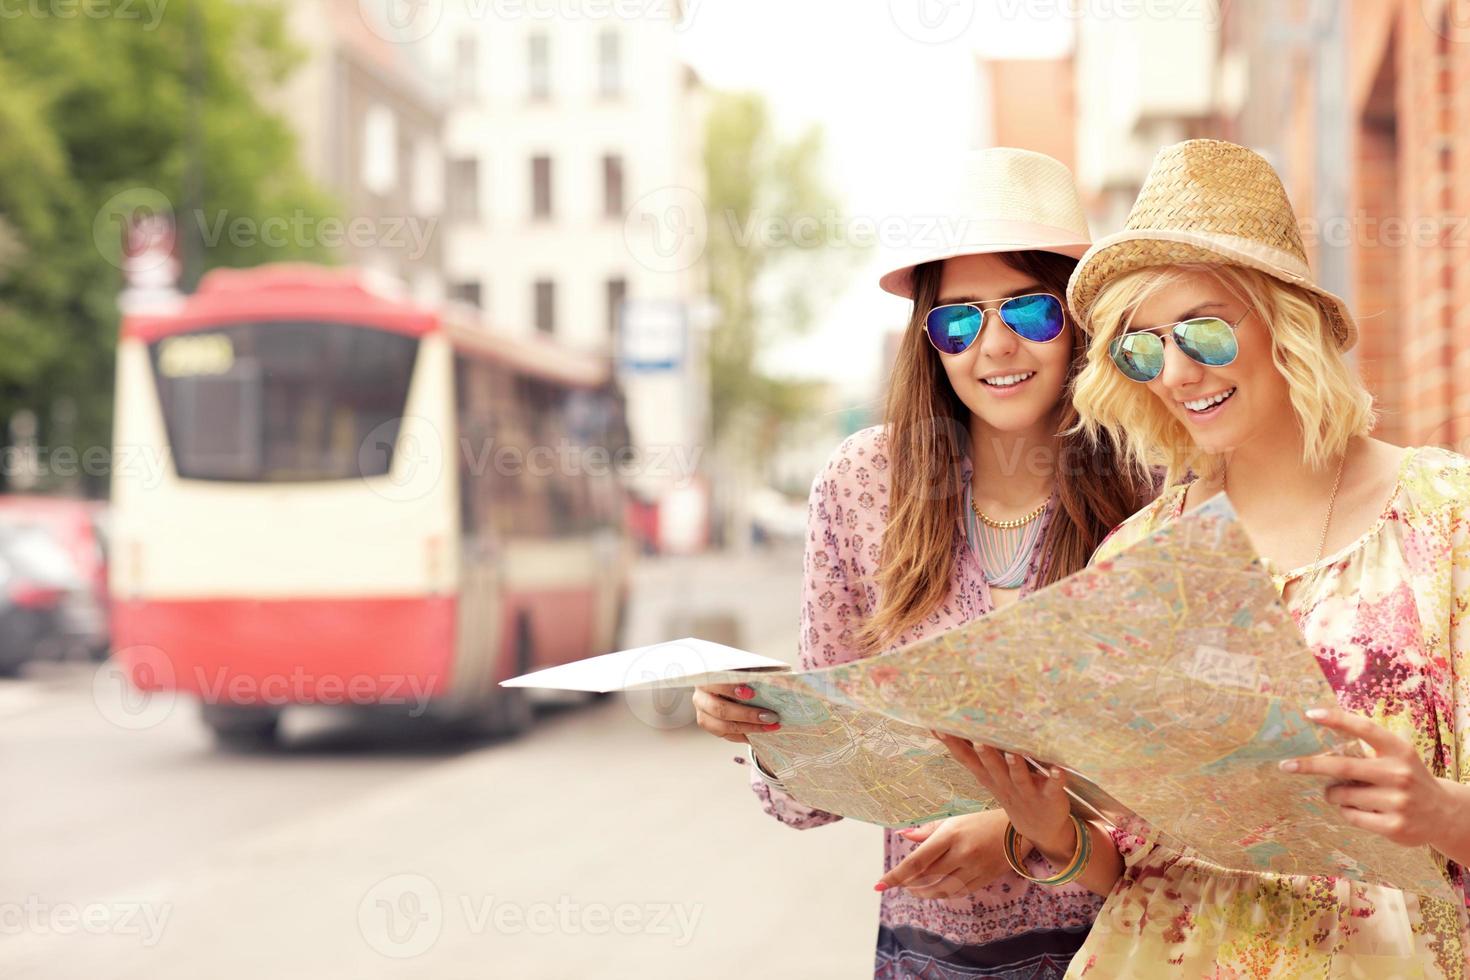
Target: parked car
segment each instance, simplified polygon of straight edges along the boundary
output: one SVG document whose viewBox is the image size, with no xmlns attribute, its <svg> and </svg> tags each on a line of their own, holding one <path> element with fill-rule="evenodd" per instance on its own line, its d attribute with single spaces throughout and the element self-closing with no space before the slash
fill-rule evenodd
<svg viewBox="0 0 1470 980">
<path fill-rule="evenodd" d="M 48 537 L 71 570 L 66 578 L 62 628 L 64 636 L 54 656 L 105 658 L 110 648 L 110 605 L 107 584 L 107 553 L 105 534 L 106 505 L 98 501 L 23 495 L 0 495 L 0 526 L 32 528 Z"/>
<path fill-rule="evenodd" d="M 84 605 L 89 592 L 77 575 L 71 559 L 47 530 L 35 525 L 13 524 L 0 521 L 0 676 L 13 676 L 27 660 L 60 658 L 79 641 L 78 627 L 86 621 L 77 615 L 79 600 Z"/>
</svg>

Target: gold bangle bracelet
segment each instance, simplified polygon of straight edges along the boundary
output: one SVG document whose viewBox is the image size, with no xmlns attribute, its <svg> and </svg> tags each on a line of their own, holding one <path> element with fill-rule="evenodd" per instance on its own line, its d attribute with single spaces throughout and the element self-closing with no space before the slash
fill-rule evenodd
<svg viewBox="0 0 1470 980">
<path fill-rule="evenodd" d="M 1073 821 L 1077 837 L 1077 849 L 1067 867 L 1052 878 L 1037 878 L 1027 873 L 1015 851 L 1017 833 L 1013 825 L 1008 822 L 1003 845 L 1003 853 L 1012 870 L 1020 877 L 1038 884 L 1053 886 L 1065 884 L 1079 877 L 1086 867 L 1090 858 L 1091 846 L 1091 836 L 1087 825 L 1074 814 L 1069 814 L 1069 818 Z"/>
</svg>

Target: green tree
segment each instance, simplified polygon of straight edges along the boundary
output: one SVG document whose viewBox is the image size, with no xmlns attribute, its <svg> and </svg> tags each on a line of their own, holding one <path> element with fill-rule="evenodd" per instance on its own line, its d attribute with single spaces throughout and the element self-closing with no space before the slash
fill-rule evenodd
<svg viewBox="0 0 1470 980">
<path fill-rule="evenodd" d="M 282 81 L 300 56 L 287 42 L 279 4 L 204 0 L 170 0 L 155 22 L 145 5 L 115 0 L 101 18 L 96 3 L 85 4 L 90 16 L 46 16 L 47 5 L 6 20 L 0 34 L 0 134 L 0 217 L 11 231 L 9 255 L 0 251 L 0 423 L 22 407 L 32 409 L 42 421 L 41 441 L 56 437 L 44 427 L 59 400 L 75 405 L 73 438 L 82 445 L 110 445 L 111 389 L 121 275 L 107 222 L 109 202 L 141 188 L 172 203 L 182 240 L 218 215 L 257 221 L 274 214 L 330 214 L 331 202 L 311 186 L 296 162 L 294 138 L 284 122 L 261 104 L 257 93 Z M 316 247 L 271 249 L 257 241 L 239 245 L 226 236 L 200 250 L 203 268 L 325 256 Z"/>
<path fill-rule="evenodd" d="M 821 175 L 823 137 L 816 126 L 787 141 L 775 132 L 766 103 L 751 93 L 715 93 L 709 110 L 704 149 L 709 226 L 706 256 L 711 295 L 720 311 L 710 338 L 711 434 L 716 444 L 743 447 L 746 466 L 770 455 L 785 424 L 812 411 L 820 385 L 764 375 L 756 364 L 759 352 L 775 342 L 808 332 L 813 324 L 813 303 L 842 289 L 844 275 L 864 253 L 845 241 L 828 241 L 825 233 L 840 212 Z"/>
</svg>

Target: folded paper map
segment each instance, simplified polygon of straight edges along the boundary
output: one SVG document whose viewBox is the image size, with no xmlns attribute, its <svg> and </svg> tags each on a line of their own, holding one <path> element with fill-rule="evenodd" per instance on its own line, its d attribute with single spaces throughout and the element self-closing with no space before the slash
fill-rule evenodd
<svg viewBox="0 0 1470 980">
<path fill-rule="evenodd" d="M 1223 494 L 1129 548 L 988 616 L 882 655 L 809 671 L 784 670 L 778 661 L 691 638 L 598 657 L 502 682 L 506 685 L 619 691 L 743 682 L 758 692 L 750 701 L 780 713 L 781 731 L 748 736 L 758 756 L 792 796 L 811 807 L 886 826 L 905 826 L 993 806 L 972 776 L 927 731 L 948 731 L 1066 769 L 1079 813 L 1099 816 L 1227 869 L 1349 878 L 1442 898 L 1453 897 L 1437 860 L 1427 848 L 1406 848 L 1344 823 L 1322 794 L 1328 778 L 1281 773 L 1280 760 L 1323 752 L 1362 756 L 1364 746 L 1306 720 L 1307 708 L 1336 706 L 1335 697 Z"/>
</svg>

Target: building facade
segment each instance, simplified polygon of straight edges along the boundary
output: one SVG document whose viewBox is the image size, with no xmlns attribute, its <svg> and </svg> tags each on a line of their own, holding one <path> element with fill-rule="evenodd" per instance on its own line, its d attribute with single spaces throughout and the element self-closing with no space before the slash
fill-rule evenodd
<svg viewBox="0 0 1470 980">
<path fill-rule="evenodd" d="M 442 230 L 447 209 L 442 135 L 446 106 L 415 46 L 396 42 L 385 26 L 369 21 L 369 8 L 353 0 L 293 0 L 285 7 L 291 42 L 303 52 L 304 60 L 277 94 L 277 109 L 293 125 L 305 170 L 337 201 L 341 224 L 318 226 L 325 245 L 341 247 L 343 260 L 404 284 L 416 300 L 434 304 L 445 298 L 445 237 Z"/>
<path fill-rule="evenodd" d="M 628 424 L 640 458 L 626 478 L 641 502 L 663 519 L 657 535 L 662 550 L 697 550 L 707 539 L 708 490 L 688 463 L 706 445 L 708 433 L 703 251 L 709 218 L 704 206 L 702 97 L 698 79 L 677 54 L 680 4 L 597 5 L 575 8 L 448 1 L 440 21 L 421 44 L 450 100 L 445 133 L 449 209 L 444 236 L 448 296 L 476 306 L 496 329 L 548 335 L 567 345 L 615 359 L 627 397 Z"/>
</svg>

